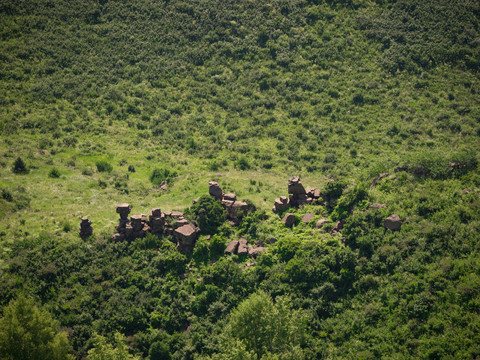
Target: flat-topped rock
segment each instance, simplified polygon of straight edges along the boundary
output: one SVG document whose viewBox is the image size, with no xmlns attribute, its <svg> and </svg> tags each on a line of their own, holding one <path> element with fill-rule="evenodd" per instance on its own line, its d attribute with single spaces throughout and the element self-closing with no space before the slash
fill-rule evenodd
<svg viewBox="0 0 480 360">
<path fill-rule="evenodd" d="M 237 199 L 236 195 L 233 193 L 228 193 L 223 195 L 223 200 L 225 200 L 236 201 Z"/>
<path fill-rule="evenodd" d="M 128 216 L 131 210 L 130 205 L 127 203 L 122 203 L 117 205 L 116 211 L 120 216 L 121 219 L 128 219 Z"/>
<path fill-rule="evenodd" d="M 198 234 L 198 230 L 192 223 L 188 223 L 174 230 L 173 234 L 176 239 L 184 244 L 191 245 L 196 239 Z"/>
</svg>

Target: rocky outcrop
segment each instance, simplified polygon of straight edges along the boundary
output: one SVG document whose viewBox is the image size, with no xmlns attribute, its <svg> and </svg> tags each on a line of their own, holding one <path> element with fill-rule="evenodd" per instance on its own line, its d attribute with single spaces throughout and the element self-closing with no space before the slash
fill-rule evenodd
<svg viewBox="0 0 480 360">
<path fill-rule="evenodd" d="M 93 228 L 91 226 L 91 222 L 87 217 L 83 217 L 81 220 L 80 227 L 80 237 L 83 239 L 85 239 L 91 236 L 93 232 Z"/>
<path fill-rule="evenodd" d="M 249 245 L 246 239 L 242 238 L 239 240 L 235 240 L 230 242 L 227 246 L 224 252 L 227 254 L 248 255 L 249 256 L 255 257 L 264 252 L 268 251 L 268 247 Z"/>
<path fill-rule="evenodd" d="M 394 214 L 390 215 L 392 216 L 387 217 L 384 221 L 384 227 L 387 229 L 394 231 L 400 230 L 401 227 L 403 222 L 399 216 L 400 215 Z"/>
<path fill-rule="evenodd" d="M 153 208 L 148 217 L 144 214 L 138 215 L 133 215 L 128 218 L 131 209 L 129 204 L 124 203 L 117 206 L 117 212 L 120 216 L 119 223 L 117 227 L 117 232 L 111 236 L 113 241 L 122 241 L 126 240 L 131 241 L 135 239 L 144 237 L 148 232 L 156 235 L 173 236 L 176 245 L 179 251 L 186 252 L 192 249 L 198 236 L 199 230 L 197 226 L 185 219 L 183 213 L 178 211 L 169 211 L 162 213 L 161 208 Z"/>
<path fill-rule="evenodd" d="M 232 193 L 223 194 L 222 190 L 220 186 L 217 182 L 211 181 L 209 184 L 209 194 L 217 200 L 219 200 L 225 209 L 227 213 L 227 217 L 233 225 L 239 224 L 244 216 L 249 212 L 253 210 L 250 205 L 246 202 L 242 201 L 238 201 L 236 195 Z"/>
<path fill-rule="evenodd" d="M 276 199 L 273 207 L 272 211 L 276 213 L 280 213 L 286 210 L 291 207 L 298 207 L 303 205 L 320 203 L 322 201 L 321 194 L 319 189 L 309 188 L 308 187 L 306 191 L 301 181 L 299 176 L 294 176 L 288 180 L 287 188 L 289 196 L 282 196 Z"/>
</svg>

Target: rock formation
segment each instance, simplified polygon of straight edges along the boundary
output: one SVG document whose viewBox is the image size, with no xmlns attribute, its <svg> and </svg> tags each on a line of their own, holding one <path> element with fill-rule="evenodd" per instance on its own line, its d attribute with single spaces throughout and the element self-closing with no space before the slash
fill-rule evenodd
<svg viewBox="0 0 480 360">
<path fill-rule="evenodd" d="M 254 257 L 258 256 L 262 252 L 268 251 L 267 247 L 248 245 L 246 239 L 242 238 L 239 240 L 235 240 L 230 242 L 227 246 L 224 252 L 227 254 L 248 255 Z"/>
<path fill-rule="evenodd" d="M 217 200 L 219 200 L 225 209 L 227 213 L 227 218 L 231 221 L 233 225 L 237 225 L 242 219 L 246 214 L 252 210 L 250 205 L 246 202 L 242 201 L 238 201 L 236 195 L 232 193 L 223 194 L 222 190 L 220 186 L 217 182 L 211 181 L 209 184 L 209 194 Z"/>
<path fill-rule="evenodd" d="M 318 203 L 322 201 L 321 198 L 321 194 L 319 189 L 309 188 L 308 187 L 306 191 L 301 181 L 299 176 L 294 176 L 288 180 L 287 188 L 289 196 L 287 199 L 286 195 L 276 199 L 272 210 L 276 213 L 280 213 L 286 210 L 291 207 L 298 207 L 302 205 Z"/>
<path fill-rule="evenodd" d="M 161 208 L 153 208 L 148 217 L 145 214 L 128 216 L 131 210 L 129 204 L 124 203 L 118 205 L 116 211 L 120 216 L 119 223 L 117 227 L 118 232 L 112 235 L 112 241 L 132 240 L 143 237 L 149 232 L 156 235 L 173 236 L 174 240 L 179 251 L 186 252 L 192 249 L 198 236 L 199 230 L 195 225 L 184 218 L 183 213 L 176 211 L 162 213 Z"/>
<path fill-rule="evenodd" d="M 85 239 L 91 236 L 93 232 L 93 228 L 91 226 L 91 222 L 87 217 L 83 217 L 81 220 L 80 227 L 80 237 L 83 239 Z"/>
</svg>

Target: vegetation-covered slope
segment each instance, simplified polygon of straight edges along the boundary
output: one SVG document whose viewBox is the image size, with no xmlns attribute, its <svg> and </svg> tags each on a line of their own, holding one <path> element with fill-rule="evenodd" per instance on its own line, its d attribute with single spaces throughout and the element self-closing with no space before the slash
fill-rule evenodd
<svg viewBox="0 0 480 360">
<path fill-rule="evenodd" d="M 126 335 L 131 352 L 149 358 L 274 358 L 275 354 L 293 358 L 475 358 L 480 356 L 478 333 L 479 292 L 478 235 L 480 229 L 478 152 L 480 147 L 479 21 L 480 7 L 475 1 L 269 1 L 109 1 L 7 1 L 0 3 L 0 247 L 0 305 L 6 309 L 10 301 L 24 295 L 39 300 L 67 332 L 77 358 L 85 357 L 92 346 L 104 342 L 95 332 L 112 341 L 116 332 Z M 260 208 L 235 229 L 223 225 L 211 239 L 201 236 L 192 254 L 180 255 L 167 238 L 148 237 L 129 243 L 111 243 L 108 235 L 115 231 L 115 203 L 129 201 L 137 214 L 156 206 L 169 210 L 189 207 L 193 199 L 206 193 L 211 178 Z M 335 221 L 347 217 L 342 234 L 332 236 L 305 223 L 288 230 L 270 210 L 275 198 L 285 193 L 286 179 L 299 174 L 305 184 L 328 190 L 329 179 L 347 184 L 337 205 L 300 208 L 297 215 L 310 211 Z M 276 238 L 268 253 L 254 260 L 222 256 L 228 241 L 245 235 L 251 243 Z M 254 342 L 237 332 L 247 317 L 251 329 L 263 329 L 264 339 L 283 338 L 289 341 Z M 79 218 L 86 215 L 93 221 L 94 235 L 85 242 L 78 237 Z M 399 232 L 385 230 L 381 221 L 393 212 L 406 221 Z M 372 179 L 385 171 L 392 174 L 371 187 Z M 371 203 L 386 203 L 385 209 L 367 209 Z M 157 189 L 163 179 L 167 181 L 168 191 Z M 280 319 L 272 329 L 269 313 Z"/>
</svg>

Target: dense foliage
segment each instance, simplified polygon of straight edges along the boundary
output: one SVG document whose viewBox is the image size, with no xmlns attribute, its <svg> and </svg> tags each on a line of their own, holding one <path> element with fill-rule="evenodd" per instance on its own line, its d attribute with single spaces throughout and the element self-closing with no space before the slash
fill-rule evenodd
<svg viewBox="0 0 480 360">
<path fill-rule="evenodd" d="M 0 358 L 14 358 L 21 347 L 30 358 L 108 359 L 113 358 L 178 359 L 475 359 L 480 357 L 480 169 L 479 4 L 471 0 L 327 1 L 289 0 L 112 1 L 4 0 L 0 5 Z M 115 203 L 130 202 L 133 214 L 147 213 L 152 208 L 182 210 L 202 231 L 191 254 L 180 254 L 170 237 L 149 235 L 129 242 L 111 242 L 117 218 Z M 286 194 L 286 181 L 290 175 L 301 175 L 304 185 L 319 187 L 323 204 L 292 209 L 298 224 L 288 229 L 270 209 L 275 198 Z M 230 226 L 221 205 L 207 194 L 210 179 L 258 207 L 237 226 Z M 254 257 L 223 254 L 228 242 L 245 237 L 250 245 L 269 247 L 267 252 Z M 91 219 L 94 233 L 82 241 L 77 232 L 82 215 Z M 395 212 L 404 221 L 399 231 L 385 229 L 384 220 Z M 310 222 L 300 220 L 308 212 L 314 214 Z"/>
</svg>

